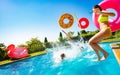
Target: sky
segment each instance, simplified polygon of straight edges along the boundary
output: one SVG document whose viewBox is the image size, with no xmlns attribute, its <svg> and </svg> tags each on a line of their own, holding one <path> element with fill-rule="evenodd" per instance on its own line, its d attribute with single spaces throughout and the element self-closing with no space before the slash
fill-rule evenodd
<svg viewBox="0 0 120 75">
<path fill-rule="evenodd" d="M 6 44 L 6 45 L 13 44 L 22 44 L 28 41 L 32 38 L 38 37 L 39 40 L 43 42 L 45 37 L 47 37 L 48 41 L 57 41 L 59 36 L 59 32 L 60 32 L 63 30 L 67 32 L 69 31 L 73 31 L 76 33 L 81 30 L 78 26 L 75 14 L 79 19 L 84 17 L 88 19 L 90 23 L 88 28 L 84 29 L 87 31 L 91 31 L 96 30 L 96 28 L 92 20 L 92 12 L 91 14 L 92 8 L 93 6 L 100 3 L 100 2 L 104 0 L 0 0 L 0 42 Z M 67 13 L 71 14 L 74 18 L 74 23 L 72 27 L 68 29 L 64 29 L 60 27 L 58 21 L 61 15 Z M 65 36 L 65 35 L 63 32 L 63 36 Z"/>
</svg>

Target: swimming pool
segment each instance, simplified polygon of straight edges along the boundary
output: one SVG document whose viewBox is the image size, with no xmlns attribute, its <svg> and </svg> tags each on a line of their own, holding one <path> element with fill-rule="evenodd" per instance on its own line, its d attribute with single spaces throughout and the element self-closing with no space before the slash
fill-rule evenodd
<svg viewBox="0 0 120 75">
<path fill-rule="evenodd" d="M 44 55 L 38 56 L 28 59 L 17 62 L 10 64 L 2 66 L 0 66 L 0 75 L 89 75 L 87 74 L 92 75 L 120 75 L 120 68 L 116 60 L 110 47 L 110 44 L 112 43 L 103 43 L 99 44 L 108 52 L 109 52 L 109 56 L 106 60 L 98 62 L 93 61 L 95 58 L 93 50 L 88 49 L 87 52 L 84 52 L 76 57 L 76 58 L 69 60 L 65 60 L 56 65 L 55 64 L 52 57 L 53 57 L 53 52 L 48 52 L 48 53 Z"/>
</svg>

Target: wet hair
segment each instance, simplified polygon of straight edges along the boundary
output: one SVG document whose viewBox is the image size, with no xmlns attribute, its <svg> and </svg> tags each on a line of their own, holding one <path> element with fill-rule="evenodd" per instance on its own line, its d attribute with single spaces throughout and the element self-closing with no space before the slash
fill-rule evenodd
<svg viewBox="0 0 120 75">
<path fill-rule="evenodd" d="M 65 57 L 65 54 L 63 52 L 61 55 L 61 56 L 62 61 Z"/>
<path fill-rule="evenodd" d="M 102 8 L 98 5 L 96 5 L 92 8 L 99 8 L 100 10 L 101 12 L 102 10 Z"/>
</svg>

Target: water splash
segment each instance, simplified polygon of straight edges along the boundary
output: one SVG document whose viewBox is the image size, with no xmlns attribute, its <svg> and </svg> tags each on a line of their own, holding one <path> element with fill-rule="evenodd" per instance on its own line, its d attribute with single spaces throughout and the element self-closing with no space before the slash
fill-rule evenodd
<svg viewBox="0 0 120 75">
<path fill-rule="evenodd" d="M 78 41 L 76 42 L 73 41 L 66 32 L 65 31 L 63 32 L 67 35 L 65 36 L 69 37 L 68 39 L 70 40 L 66 42 L 65 42 L 61 45 L 59 45 L 59 44 L 54 47 L 50 50 L 48 50 L 52 52 L 52 59 L 54 63 L 54 66 L 60 65 L 62 61 L 74 61 L 74 59 L 77 59 L 77 61 L 82 61 L 82 60 L 87 58 L 88 59 L 92 59 L 96 57 L 92 49 L 88 44 L 86 41 L 85 42 L 82 36 L 80 36 Z M 62 54 L 66 55 L 65 56 L 64 60 L 62 60 L 61 55 Z M 69 44 L 69 46 L 65 46 L 65 43 Z"/>
<path fill-rule="evenodd" d="M 70 47 L 61 46 L 60 48 L 59 44 L 56 48 L 55 46 L 52 50 L 53 52 L 53 57 L 52 58 L 54 63 L 56 64 L 60 64 L 62 62 L 60 61 L 64 61 L 61 59 L 61 54 L 65 54 L 65 59 L 63 60 L 71 61 L 78 57 L 79 56 L 81 56 L 84 51 L 85 53 L 85 48 L 87 48 L 87 46 L 86 42 L 82 41 L 74 42 L 74 43 L 70 41 L 65 42 L 71 45 L 70 46 Z"/>
</svg>

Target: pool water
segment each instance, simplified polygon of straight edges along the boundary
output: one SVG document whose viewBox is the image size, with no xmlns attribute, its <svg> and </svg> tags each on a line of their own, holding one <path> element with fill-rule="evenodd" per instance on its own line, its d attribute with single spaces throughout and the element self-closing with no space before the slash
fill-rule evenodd
<svg viewBox="0 0 120 75">
<path fill-rule="evenodd" d="M 95 55 L 93 50 L 89 49 L 85 49 L 87 50 L 85 51 L 76 57 L 69 60 L 70 59 L 65 59 L 64 61 L 60 62 L 56 65 L 56 63 L 55 63 L 53 58 L 54 54 L 54 52 L 49 52 L 46 54 L 39 56 L 38 56 L 24 60 L 10 64 L 2 66 L 0 66 L 0 75 L 120 75 L 120 68 L 115 58 L 111 48 L 110 49 L 110 44 L 112 43 L 101 43 L 100 45 L 109 53 L 109 57 L 106 60 L 98 62 L 94 61 L 96 59 L 96 55 Z"/>
</svg>

